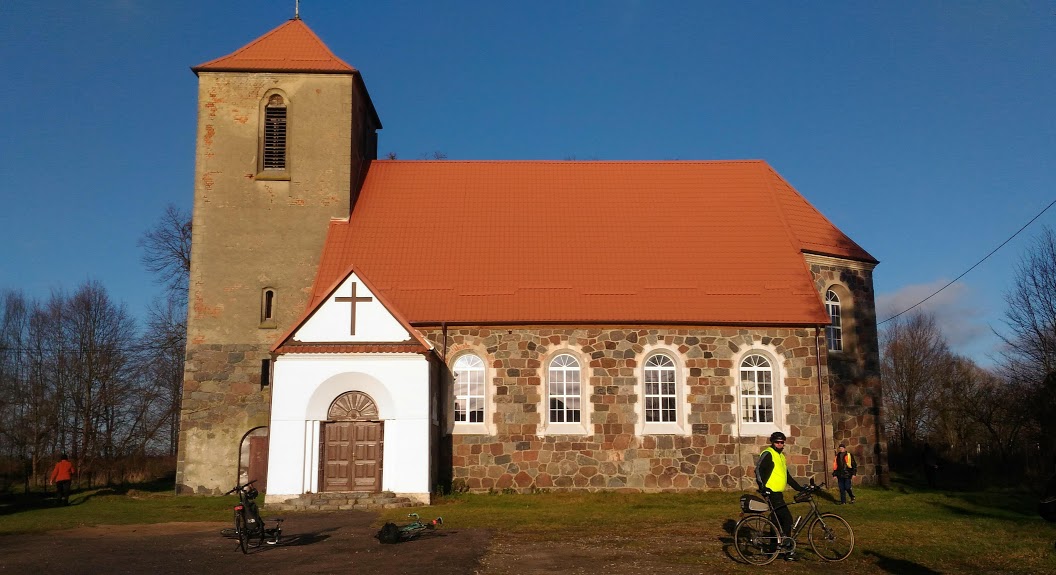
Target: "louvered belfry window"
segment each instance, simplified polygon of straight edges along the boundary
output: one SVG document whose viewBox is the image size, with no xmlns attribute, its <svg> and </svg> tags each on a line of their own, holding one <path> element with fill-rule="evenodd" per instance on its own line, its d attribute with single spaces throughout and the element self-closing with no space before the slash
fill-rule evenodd
<svg viewBox="0 0 1056 575">
<path fill-rule="evenodd" d="M 265 117 L 263 151 L 263 170 L 286 170 L 287 130 L 287 108 L 282 97 L 278 95 L 272 95 L 265 109 Z"/>
</svg>

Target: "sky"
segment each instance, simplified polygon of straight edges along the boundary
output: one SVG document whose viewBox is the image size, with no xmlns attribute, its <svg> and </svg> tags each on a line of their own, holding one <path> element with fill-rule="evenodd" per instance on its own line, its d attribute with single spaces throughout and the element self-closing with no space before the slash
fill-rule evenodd
<svg viewBox="0 0 1056 575">
<path fill-rule="evenodd" d="M 300 16 L 336 55 L 360 71 L 385 128 L 379 134 L 379 152 L 413 160 L 441 152 L 450 159 L 665 160 L 764 159 L 829 219 L 881 262 L 873 274 L 880 321 L 926 297 L 974 265 L 1056 199 L 1056 6 L 1051 2 L 926 2 L 840 3 L 649 1 L 644 0 L 383 2 L 303 0 Z M 171 203 L 189 213 L 193 199 L 197 80 L 190 67 L 229 54 L 285 22 L 294 14 L 294 0 L 97 0 L 91 1 L 3 0 L 0 4 L 0 67 L 5 78 L 0 124 L 8 135 L 0 139 L 0 228 L 6 240 L 0 255 L 0 287 L 42 299 L 93 279 L 138 318 L 162 291 L 142 265 L 137 241 Z M 987 365 L 1000 344 L 1005 294 L 1014 282 L 1018 262 L 1045 225 L 1056 228 L 1055 206 L 973 271 L 922 306 L 937 317 L 954 351 Z"/>
</svg>

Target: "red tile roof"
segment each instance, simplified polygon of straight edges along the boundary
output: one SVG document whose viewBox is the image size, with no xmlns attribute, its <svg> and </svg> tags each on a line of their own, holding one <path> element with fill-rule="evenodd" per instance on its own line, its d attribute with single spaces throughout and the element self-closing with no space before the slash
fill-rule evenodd
<svg viewBox="0 0 1056 575">
<path fill-rule="evenodd" d="M 277 354 L 292 354 L 296 353 L 311 354 L 325 354 L 330 353 L 337 354 L 360 353 L 414 353 L 425 354 L 431 349 L 415 342 L 403 344 L 287 344 L 274 347 L 273 352 Z"/>
<path fill-rule="evenodd" d="M 339 73 L 356 73 L 355 69 L 333 54 L 321 40 L 299 19 L 292 19 L 283 24 L 233 53 L 192 68 L 195 73 L 203 71 L 258 71 L 281 72 Z"/>
<path fill-rule="evenodd" d="M 373 161 L 350 220 L 332 220 L 309 307 L 314 308 L 351 264 L 369 276 L 378 291 L 413 324 L 466 323 L 662 323 L 756 325 L 817 325 L 829 322 L 803 257 L 805 251 L 871 262 L 877 261 L 843 234 L 763 161 L 646 162 L 410 161 Z"/>
</svg>

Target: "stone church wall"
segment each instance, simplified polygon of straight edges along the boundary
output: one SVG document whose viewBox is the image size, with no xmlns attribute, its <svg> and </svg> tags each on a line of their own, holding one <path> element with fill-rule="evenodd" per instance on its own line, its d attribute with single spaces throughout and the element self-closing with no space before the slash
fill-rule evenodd
<svg viewBox="0 0 1056 575">
<path fill-rule="evenodd" d="M 451 362 L 460 352 L 473 351 L 486 362 L 493 435 L 451 435 L 452 476 L 474 491 L 513 489 L 520 491 L 556 488 L 599 490 L 661 491 L 684 489 L 736 489 L 754 486 L 754 463 L 771 430 L 743 434 L 736 413 L 737 360 L 748 347 L 771 349 L 780 357 L 780 376 L 785 392 L 782 429 L 791 437 L 786 451 L 794 476 L 805 479 L 813 476 L 820 484 L 828 479 L 826 450 L 832 448 L 832 418 L 826 385 L 819 389 L 817 343 L 815 328 L 785 329 L 656 329 L 632 327 L 595 329 L 522 328 L 498 329 L 447 329 L 446 346 L 442 330 L 431 330 L 424 333 Z M 664 349 L 678 361 L 688 405 L 684 430 L 681 434 L 637 435 L 642 364 L 649 349 Z M 589 388 L 589 435 L 542 435 L 546 362 L 557 349 L 566 349 L 585 359 L 583 382 Z"/>
<path fill-rule="evenodd" d="M 873 265 L 808 254 L 807 260 L 819 293 L 823 294 L 831 288 L 840 296 L 843 313 L 843 350 L 839 352 L 827 351 L 827 345 L 822 348 L 827 357 L 832 404 L 835 417 L 834 428 L 835 444 L 843 442 L 858 460 L 860 481 L 867 483 L 886 483 L 886 440 L 882 434 L 882 390 L 880 376 L 878 335 L 872 275 Z"/>
</svg>

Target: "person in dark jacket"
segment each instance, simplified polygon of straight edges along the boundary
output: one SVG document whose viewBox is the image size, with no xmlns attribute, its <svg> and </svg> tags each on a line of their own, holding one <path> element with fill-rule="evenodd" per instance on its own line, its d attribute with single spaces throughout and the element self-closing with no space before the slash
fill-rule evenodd
<svg viewBox="0 0 1056 575">
<path fill-rule="evenodd" d="M 760 491 L 768 498 L 780 524 L 782 531 L 785 536 L 791 535 L 792 525 L 792 517 L 784 498 L 783 493 L 788 485 L 798 492 L 803 491 L 803 487 L 795 481 L 788 469 L 787 463 L 783 450 L 785 445 L 786 437 L 782 432 L 774 432 L 769 438 L 771 446 L 763 450 L 756 466 L 756 480 Z M 784 554 L 784 559 L 790 561 L 797 560 L 795 554 L 791 552 Z"/>
<path fill-rule="evenodd" d="M 846 504 L 848 495 L 852 504 L 856 501 L 852 488 L 852 477 L 857 473 L 857 465 L 853 454 L 847 452 L 845 444 L 840 443 L 834 459 L 832 475 L 837 478 L 840 495 L 840 504 Z"/>
</svg>

